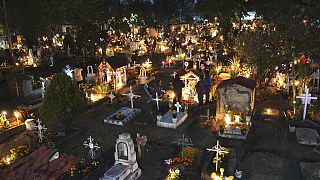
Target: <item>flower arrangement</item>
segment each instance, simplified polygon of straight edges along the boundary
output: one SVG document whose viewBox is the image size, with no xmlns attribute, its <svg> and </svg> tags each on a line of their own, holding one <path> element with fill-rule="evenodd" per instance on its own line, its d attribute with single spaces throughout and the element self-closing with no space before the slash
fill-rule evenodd
<svg viewBox="0 0 320 180">
<path fill-rule="evenodd" d="M 188 147 L 183 148 L 182 153 L 179 153 L 179 155 L 171 159 L 171 163 L 177 163 L 181 164 L 186 167 L 190 167 L 194 162 L 199 151 L 197 148 L 195 148 L 187 146 Z M 183 158 L 182 156 L 183 153 Z"/>
<path fill-rule="evenodd" d="M 87 160 L 86 158 L 82 158 L 80 162 L 72 167 L 70 168 L 69 173 L 69 177 L 73 179 L 80 179 L 80 178 L 85 176 L 91 172 L 92 171 L 99 166 L 99 161 L 95 160 Z"/>
<path fill-rule="evenodd" d="M 30 149 L 26 145 L 22 145 L 15 148 L 11 148 L 10 150 L 10 154 L 9 154 L 5 156 L 1 159 L 0 160 L 0 167 L 3 166 L 9 165 L 11 164 L 18 159 L 27 155 L 30 153 Z"/>
</svg>

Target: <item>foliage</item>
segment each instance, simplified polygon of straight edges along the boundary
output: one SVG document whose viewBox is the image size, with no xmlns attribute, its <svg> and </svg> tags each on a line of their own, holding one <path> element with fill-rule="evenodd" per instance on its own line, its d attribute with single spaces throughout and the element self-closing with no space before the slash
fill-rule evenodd
<svg viewBox="0 0 320 180">
<path fill-rule="evenodd" d="M 82 158 L 80 162 L 74 166 L 69 170 L 69 175 L 71 179 L 77 179 L 85 177 L 87 175 L 99 166 L 99 161 L 95 160 L 87 160 L 86 158 Z"/>
<path fill-rule="evenodd" d="M 104 84 L 95 85 L 92 89 L 94 91 L 96 92 L 94 93 L 101 94 L 106 94 L 111 90 L 110 86 L 106 83 Z"/>
<path fill-rule="evenodd" d="M 64 73 L 58 73 L 53 75 L 51 82 L 45 93 L 43 104 L 40 110 L 40 115 L 41 119 L 48 122 L 52 122 L 57 123 L 57 121 L 62 123 L 69 129 L 73 121 L 76 117 L 85 103 L 85 99 L 84 95 L 80 91 L 76 83 L 77 82 L 72 81 L 69 76 Z"/>
<path fill-rule="evenodd" d="M 28 146 L 22 145 L 20 146 L 19 146 L 15 148 L 11 148 L 10 150 L 10 154 L 7 155 L 3 157 L 0 161 L 0 167 L 3 166 L 9 165 L 13 163 L 17 160 L 23 157 L 24 157 L 30 153 L 30 148 L 29 150 Z"/>
</svg>

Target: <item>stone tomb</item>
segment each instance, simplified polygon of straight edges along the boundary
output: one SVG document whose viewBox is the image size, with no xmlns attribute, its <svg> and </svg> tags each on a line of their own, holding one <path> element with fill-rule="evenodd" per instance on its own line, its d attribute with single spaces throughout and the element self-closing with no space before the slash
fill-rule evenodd
<svg viewBox="0 0 320 180">
<path fill-rule="evenodd" d="M 319 136 L 316 130 L 308 128 L 296 128 L 296 135 L 297 141 L 299 144 L 310 145 L 319 145 L 318 140 L 319 140 Z"/>
<path fill-rule="evenodd" d="M 158 118 L 161 119 L 157 121 L 157 126 L 163 127 L 166 128 L 170 128 L 175 129 L 179 126 L 187 119 L 188 115 L 187 113 L 183 112 L 177 112 L 176 118 L 173 118 L 173 113 L 170 111 L 168 111 L 162 118 Z"/>
<path fill-rule="evenodd" d="M 125 107 L 122 107 L 122 108 L 112 114 L 106 118 L 104 119 L 104 123 L 112 124 L 122 126 L 129 122 L 131 120 L 139 114 L 141 113 L 141 109 Z"/>
<path fill-rule="evenodd" d="M 134 149 L 134 143 L 129 133 L 122 133 L 124 134 L 120 134 L 116 142 L 115 149 L 116 150 L 114 154 L 115 160 L 115 164 L 105 173 L 103 177 L 100 178 L 100 180 L 135 180 L 139 178 L 141 176 L 142 172 L 138 165 L 136 158 L 136 153 Z"/>
</svg>

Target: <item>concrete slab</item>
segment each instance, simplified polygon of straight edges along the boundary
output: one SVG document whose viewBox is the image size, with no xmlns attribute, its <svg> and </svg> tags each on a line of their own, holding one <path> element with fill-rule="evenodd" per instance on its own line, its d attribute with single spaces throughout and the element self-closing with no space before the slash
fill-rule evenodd
<svg viewBox="0 0 320 180">
<path fill-rule="evenodd" d="M 139 114 L 141 113 L 141 109 L 133 108 L 134 109 L 127 107 L 122 107 L 122 108 L 112 114 L 106 118 L 104 119 L 104 123 L 112 124 L 122 126 L 129 122 L 131 120 Z M 126 117 L 125 118 L 121 120 L 118 120 L 114 118 L 117 115 L 121 114 Z"/>
<path fill-rule="evenodd" d="M 316 145 L 320 144 L 318 142 L 319 136 L 316 130 L 308 128 L 296 128 L 296 135 L 297 141 L 299 144 L 310 145 Z"/>
</svg>

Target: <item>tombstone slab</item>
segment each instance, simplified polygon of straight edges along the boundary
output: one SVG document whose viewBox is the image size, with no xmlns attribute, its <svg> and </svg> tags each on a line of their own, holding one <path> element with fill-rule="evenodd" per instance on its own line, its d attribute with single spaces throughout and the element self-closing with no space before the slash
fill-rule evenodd
<svg viewBox="0 0 320 180">
<path fill-rule="evenodd" d="M 175 129 L 179 126 L 187 119 L 188 115 L 187 113 L 183 112 L 177 112 L 177 117 L 175 118 L 173 118 L 173 116 L 172 112 L 169 111 L 163 116 L 161 120 L 157 121 L 157 126 L 163 127 L 166 128 L 170 128 Z"/>
<path fill-rule="evenodd" d="M 136 153 L 134 149 L 134 146 L 133 139 L 131 138 L 129 133 L 122 133 L 124 134 L 120 134 L 116 142 L 115 149 L 116 150 L 114 154 L 115 160 L 115 164 L 99 179 L 102 180 L 135 180 L 139 178 L 141 176 L 142 172 L 140 168 L 139 169 L 138 164 L 136 160 Z"/>
<path fill-rule="evenodd" d="M 319 136 L 316 130 L 308 128 L 296 128 L 296 135 L 297 141 L 299 144 L 310 145 L 316 145 L 320 144 L 318 142 Z"/>
<path fill-rule="evenodd" d="M 122 108 L 112 114 L 106 118 L 104 119 L 104 123 L 112 124 L 120 126 L 123 126 L 138 115 L 139 114 L 141 113 L 141 109 L 136 108 L 122 107 Z M 116 118 L 119 117 L 118 119 Z"/>
</svg>

